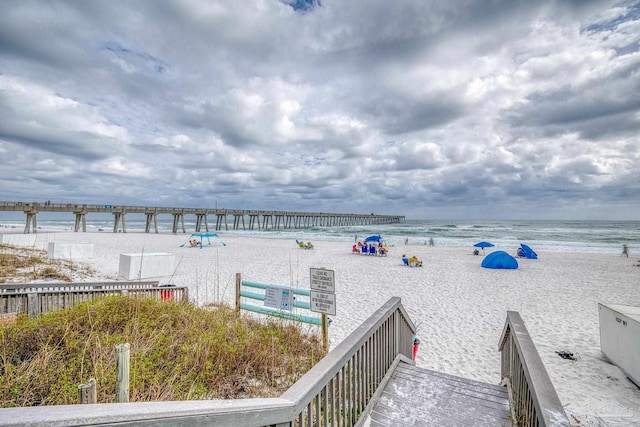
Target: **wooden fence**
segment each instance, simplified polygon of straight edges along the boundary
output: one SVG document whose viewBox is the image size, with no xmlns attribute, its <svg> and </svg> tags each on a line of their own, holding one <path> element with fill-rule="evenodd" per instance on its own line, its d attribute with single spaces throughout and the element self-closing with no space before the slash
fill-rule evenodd
<svg viewBox="0 0 640 427">
<path fill-rule="evenodd" d="M 31 318 L 52 310 L 57 310 L 72 306 L 78 303 L 109 295 L 126 295 L 139 297 L 152 298 L 165 301 L 188 302 L 188 287 L 164 287 L 158 286 L 158 282 L 102 282 L 68 283 L 55 283 L 0 284 L 0 314 L 16 314 L 27 313 Z"/>
</svg>

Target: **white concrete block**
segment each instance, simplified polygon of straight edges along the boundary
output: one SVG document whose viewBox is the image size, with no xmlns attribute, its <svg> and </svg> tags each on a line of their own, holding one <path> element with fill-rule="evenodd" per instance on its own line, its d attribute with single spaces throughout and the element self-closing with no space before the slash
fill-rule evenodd
<svg viewBox="0 0 640 427">
<path fill-rule="evenodd" d="M 127 280 L 132 280 L 152 278 L 166 276 L 170 276 L 173 272 L 175 260 L 175 255 L 168 253 L 130 253 L 128 254 L 120 254 L 118 278 L 123 278 Z"/>
<path fill-rule="evenodd" d="M 36 243 L 36 234 L 24 234 L 10 233 L 8 234 L 0 234 L 0 243 L 13 246 L 20 247 L 34 247 Z"/>
<path fill-rule="evenodd" d="M 608 359 L 624 371 L 627 376 L 637 385 L 640 386 L 640 307 L 614 304 L 604 304 L 598 303 L 599 313 L 601 351 Z"/>
<path fill-rule="evenodd" d="M 54 259 L 75 260 L 93 258 L 94 244 L 90 243 L 80 244 L 76 243 L 49 242 L 48 247 L 48 259 Z"/>
</svg>

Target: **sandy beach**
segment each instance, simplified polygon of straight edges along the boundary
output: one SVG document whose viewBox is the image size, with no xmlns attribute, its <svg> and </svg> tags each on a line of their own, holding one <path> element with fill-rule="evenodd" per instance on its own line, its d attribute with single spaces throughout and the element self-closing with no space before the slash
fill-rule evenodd
<svg viewBox="0 0 640 427">
<path fill-rule="evenodd" d="M 352 240 L 343 243 L 315 241 L 313 250 L 299 249 L 294 241 L 235 237 L 231 234 L 219 233 L 227 246 L 198 248 L 180 247 L 188 238 L 189 234 L 99 233 L 56 232 L 36 234 L 36 247 L 43 248 L 50 242 L 95 244 L 92 258 L 74 261 L 91 266 L 96 272 L 94 279 L 117 280 L 120 253 L 163 252 L 175 254 L 174 276 L 155 278 L 163 282 L 188 287 L 192 301 L 200 305 L 221 301 L 233 303 L 236 272 L 247 280 L 309 288 L 309 269 L 324 267 L 335 271 L 337 312 L 330 329 L 331 348 L 335 346 L 392 296 L 399 296 L 413 321 L 419 324 L 418 336 L 422 342 L 417 359 L 418 366 L 492 383 L 500 382 L 500 358 L 497 348 L 508 310 L 518 311 L 523 318 L 570 418 L 577 425 L 627 426 L 640 424 L 640 389 L 627 379 L 620 369 L 606 360 L 600 350 L 598 303 L 640 305 L 640 268 L 633 265 L 638 256 L 624 257 L 598 254 L 538 252 L 539 260 L 519 259 L 518 270 L 493 270 L 481 268 L 482 256 L 472 256 L 471 249 L 410 245 L 392 246 L 388 257 L 356 255 L 351 252 Z M 423 268 L 412 268 L 402 265 L 401 254 L 415 255 L 424 262 Z M 555 351 L 571 351 L 577 360 L 562 359 Z M 496 247 L 485 251 L 504 250 L 513 254 L 515 249 Z"/>
</svg>

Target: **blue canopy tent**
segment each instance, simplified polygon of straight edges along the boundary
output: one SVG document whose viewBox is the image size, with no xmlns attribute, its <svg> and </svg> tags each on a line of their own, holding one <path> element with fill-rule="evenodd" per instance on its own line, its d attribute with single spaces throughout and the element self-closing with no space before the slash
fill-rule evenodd
<svg viewBox="0 0 640 427">
<path fill-rule="evenodd" d="M 226 246 L 226 243 L 221 240 L 219 236 L 215 233 L 192 233 L 188 240 L 180 245 L 180 247 L 184 247 L 189 242 L 191 247 L 198 247 L 202 249 L 204 245 L 204 239 L 206 239 L 206 246 L 212 246 L 210 238 L 217 238 L 222 246 Z M 197 244 L 191 244 L 194 240 Z"/>
<path fill-rule="evenodd" d="M 369 236 L 363 241 L 367 243 L 372 242 L 381 242 L 382 240 L 381 236 L 379 235 L 371 235 L 373 236 Z"/>
<path fill-rule="evenodd" d="M 482 261 L 481 266 L 485 268 L 496 269 L 518 269 L 518 264 L 517 260 L 506 252 L 502 251 L 495 251 L 486 256 Z"/>
<path fill-rule="evenodd" d="M 532 250 L 528 245 L 524 244 L 521 243 L 520 248 L 518 251 L 518 256 L 521 257 L 531 259 L 537 259 L 538 257 L 535 251 Z"/>
</svg>

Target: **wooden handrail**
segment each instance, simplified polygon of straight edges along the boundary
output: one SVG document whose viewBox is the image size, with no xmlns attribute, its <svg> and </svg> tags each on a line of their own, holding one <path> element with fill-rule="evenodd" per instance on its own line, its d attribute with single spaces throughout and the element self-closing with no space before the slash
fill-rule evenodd
<svg viewBox="0 0 640 427">
<path fill-rule="evenodd" d="M 27 292 L 34 292 L 56 290 L 70 290 L 93 289 L 120 289 L 143 288 L 151 288 L 160 286 L 158 281 L 103 281 L 101 282 L 67 282 L 25 283 L 6 283 L 0 284 L 0 294 L 4 293 Z"/>
<path fill-rule="evenodd" d="M 514 311 L 508 311 L 504 328 L 499 341 L 498 349 L 501 353 L 501 381 L 509 387 L 509 392 L 511 408 L 515 418 L 514 424 L 518 426 L 563 427 L 570 427 L 571 425 L 542 361 L 519 313 Z"/>
</svg>

